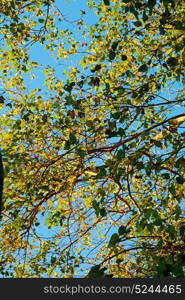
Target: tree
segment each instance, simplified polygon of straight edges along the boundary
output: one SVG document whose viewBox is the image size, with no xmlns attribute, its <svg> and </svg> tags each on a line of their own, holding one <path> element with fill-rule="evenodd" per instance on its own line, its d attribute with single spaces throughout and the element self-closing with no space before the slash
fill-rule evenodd
<svg viewBox="0 0 185 300">
<path fill-rule="evenodd" d="M 3 165 L 1 151 L 0 153 L 0 217 L 1 219 L 1 215 L 3 208 L 3 199 L 2 201 L 3 195 L 3 186 L 4 176 Z"/>
<path fill-rule="evenodd" d="M 183 110 L 184 100 L 184 34 L 185 8 L 182 1 L 136 1 L 132 0 L 89 1 L 89 8 L 93 9 L 98 19 L 97 23 L 89 28 L 85 25 L 83 17 L 74 23 L 65 19 L 54 1 L 2 1 L 3 35 L 1 75 L 2 85 L 2 93 L 1 100 L 4 112 L 1 116 L 2 137 L 1 142 L 3 153 L 5 179 L 4 184 L 4 207 L 1 225 L 1 259 L 0 272 L 3 277 L 71 277 L 75 276 L 100 277 L 184 277 L 184 253 L 185 224 L 183 219 L 184 209 L 183 203 L 184 197 L 184 127 L 185 115 Z M 63 71 L 63 75 L 51 65 L 46 66 L 38 61 L 32 61 L 29 56 L 33 42 L 39 44 L 55 58 L 59 67 L 66 57 L 80 57 L 80 63 Z M 43 71 L 45 78 L 43 87 L 28 89 L 27 84 L 27 77 L 40 76 L 39 70 Z M 69 29 L 62 29 L 62 21 L 69 25 Z M 82 38 L 75 38 L 76 30 Z"/>
</svg>

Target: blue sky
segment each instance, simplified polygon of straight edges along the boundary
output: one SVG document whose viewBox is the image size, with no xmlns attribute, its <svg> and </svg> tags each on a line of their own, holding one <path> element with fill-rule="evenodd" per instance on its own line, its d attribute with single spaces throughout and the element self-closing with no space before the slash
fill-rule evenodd
<svg viewBox="0 0 185 300">
<path fill-rule="evenodd" d="M 56 4 L 66 19 L 71 22 L 79 20 L 83 17 L 85 23 L 89 26 L 93 25 L 96 22 L 97 18 L 93 11 L 89 9 L 87 5 L 87 1 L 82 0 L 78 1 L 73 0 L 65 1 L 57 0 Z M 29 57 L 31 61 L 36 61 L 43 65 L 43 69 L 48 65 L 58 70 L 58 62 L 55 61 L 45 49 L 44 51 L 44 46 L 40 45 L 39 43 L 35 43 L 30 47 L 29 52 Z M 45 89 L 42 85 L 45 78 L 42 72 L 42 67 L 39 72 L 39 70 L 34 71 L 35 78 L 30 80 L 30 76 L 26 74 L 23 76 L 26 87 L 26 93 L 36 88 L 41 88 L 43 92 L 40 93 L 44 94 Z M 57 228 L 52 228 L 48 230 L 48 227 L 44 225 L 45 218 L 40 213 L 39 217 L 39 221 L 41 225 L 37 228 L 40 236 L 48 238 L 54 234 L 56 234 Z M 72 64 L 77 65 L 80 59 L 82 58 L 83 54 L 79 54 L 70 58 L 70 61 L 64 60 L 62 70 L 60 66 L 60 72 L 65 70 L 65 64 L 66 68 Z M 73 23 L 73 25 L 67 22 L 63 22 L 64 26 L 76 35 L 77 33 L 76 30 L 76 22 Z M 6 110 L 2 109 L 0 114 L 4 114 Z M 82 15 L 81 9 L 87 13 Z M 66 240 L 67 245 L 69 241 Z M 77 36 L 74 38 L 78 38 Z M 61 64 L 61 58 L 60 61 Z"/>
<path fill-rule="evenodd" d="M 57 6 L 61 11 L 64 16 L 67 20 L 72 21 L 79 20 L 83 16 L 85 23 L 89 26 L 93 25 L 98 20 L 97 16 L 93 12 L 93 11 L 89 9 L 87 5 L 87 1 L 82 0 L 78 1 L 65 1 L 69 3 L 66 3 L 60 0 L 56 1 Z M 43 65 L 44 69 L 48 64 L 56 70 L 55 74 L 59 76 L 60 79 L 63 78 L 62 73 L 68 66 L 74 65 L 78 65 L 79 61 L 83 56 L 83 54 L 74 55 L 68 59 L 64 59 L 62 68 L 58 66 L 58 62 L 51 57 L 49 53 L 45 50 L 43 46 L 36 42 L 30 49 L 29 53 L 31 61 L 36 61 Z M 44 92 L 44 88 L 42 85 L 43 81 L 45 78 L 42 72 L 42 67 L 39 71 L 34 72 L 35 78 L 31 80 L 28 75 L 25 75 L 25 80 L 27 91 L 29 91 L 35 88 L 41 88 Z M 38 217 L 40 224 L 35 231 L 44 238 L 48 238 L 55 234 L 59 228 L 57 227 L 52 228 L 48 229 L 48 227 L 44 225 L 45 219 L 45 215 L 44 217 L 39 213 Z M 75 34 L 75 38 L 79 38 L 76 31 L 76 21 L 73 25 L 67 22 L 63 22 L 69 30 Z M 89 269 L 89 265 L 83 264 L 79 268 Z M 83 256 L 89 253 L 89 249 L 83 249 Z M 109 236 L 116 231 L 111 229 L 108 235 Z M 86 14 L 81 15 L 81 10 L 85 10 Z M 66 237 L 65 241 L 66 245 L 70 242 Z M 97 233 L 95 228 L 93 235 L 96 237 Z M 64 249 L 64 245 L 61 245 L 61 251 L 63 247 Z M 60 58 L 60 65 L 62 62 Z M 79 274 L 78 276 L 83 275 Z"/>
<path fill-rule="evenodd" d="M 98 18 L 91 9 L 90 10 L 87 4 L 87 1 L 81 0 L 80 1 L 74 0 L 70 0 L 65 2 L 60 0 L 56 1 L 56 5 L 59 9 L 65 18 L 68 22 L 62 22 L 63 26 L 62 29 L 68 29 L 74 33 L 75 38 L 79 39 L 78 33 L 76 30 L 77 26 L 75 22 L 83 18 L 85 23 L 89 26 L 94 25 Z M 40 45 L 39 43 L 35 43 L 30 49 L 29 53 L 31 61 L 36 61 L 45 66 L 49 65 L 55 68 L 57 75 L 57 70 L 64 71 L 69 66 L 74 65 L 78 65 L 79 61 L 83 56 L 83 54 L 74 55 L 68 59 L 64 59 L 63 62 L 60 60 L 60 70 L 59 67 L 58 62 L 54 60 L 48 52 L 44 50 L 44 46 Z M 39 72 L 38 69 L 36 74 L 34 72 L 35 78 L 31 80 L 27 75 L 25 75 L 27 88 L 29 90 L 35 88 L 42 87 L 42 82 L 45 78 L 41 70 Z M 82 14 L 82 11 L 85 11 L 85 14 Z M 63 66 L 61 70 L 62 62 Z"/>
</svg>

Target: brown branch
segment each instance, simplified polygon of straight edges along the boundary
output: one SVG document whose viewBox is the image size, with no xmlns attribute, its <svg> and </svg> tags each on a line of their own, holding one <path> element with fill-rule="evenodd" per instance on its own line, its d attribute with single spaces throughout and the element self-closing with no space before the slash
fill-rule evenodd
<svg viewBox="0 0 185 300">
<path fill-rule="evenodd" d="M 141 215 L 141 210 L 137 202 L 133 197 L 131 191 L 129 179 L 129 175 L 127 172 L 127 182 L 128 192 L 130 197 L 132 201 L 136 206 L 138 209 Z"/>
<path fill-rule="evenodd" d="M 131 208 L 128 202 L 125 200 L 117 193 L 116 195 L 119 199 L 119 200 L 125 204 L 126 204 L 126 205 L 129 209 L 130 212 L 131 210 Z"/>
<path fill-rule="evenodd" d="M 47 5 L 46 20 L 45 18 L 44 28 L 46 32 L 47 29 L 47 24 L 49 15 L 50 7 L 50 0 L 48 0 Z"/>
<path fill-rule="evenodd" d="M 37 214 L 39 210 L 39 208 L 42 204 L 48 200 L 53 196 L 57 194 L 59 192 L 51 192 L 53 193 L 48 192 L 44 197 L 42 200 L 40 200 L 38 204 L 34 206 L 30 214 L 29 224 L 25 231 L 20 235 L 23 235 L 29 232 L 30 229 L 33 224 L 34 219 Z"/>
<path fill-rule="evenodd" d="M 167 170 L 172 173 L 176 175 L 180 175 L 178 174 L 180 173 L 174 170 L 170 167 L 165 165 L 166 166 L 161 166 L 161 169 Z M 143 154 L 150 158 L 150 161 L 155 168 L 155 164 L 152 160 L 153 157 L 148 153 L 147 152 L 143 152 Z"/>
<path fill-rule="evenodd" d="M 120 146 L 125 144 L 130 141 L 131 141 L 136 138 L 140 136 L 144 133 L 151 131 L 151 130 L 160 126 L 173 120 L 175 120 L 181 117 L 185 117 L 185 113 L 174 116 L 152 126 L 144 130 L 132 135 L 124 140 L 117 143 L 111 146 L 106 146 L 98 148 L 91 149 L 87 149 L 87 154 L 90 154 L 96 152 L 108 152 L 113 150 Z"/>
<path fill-rule="evenodd" d="M 119 240 L 123 242 L 124 241 L 134 239 L 142 238 L 151 239 L 160 238 L 160 239 L 163 237 L 159 236 L 135 236 L 131 237 L 127 237 Z"/>
<path fill-rule="evenodd" d="M 84 235 L 92 229 L 101 221 L 103 217 L 99 217 L 101 218 L 97 218 L 99 219 L 91 225 L 91 226 L 86 229 L 88 230 L 86 230 L 77 238 L 73 241 L 68 244 L 61 252 L 61 254 L 66 250 L 71 247 L 74 243 L 78 242 Z"/>
<path fill-rule="evenodd" d="M 114 254 L 103 260 L 100 264 L 100 265 L 105 263 L 106 262 L 119 255 L 125 253 L 136 250 L 143 249 L 143 247 L 132 247 L 134 248 L 125 249 L 121 251 L 118 253 Z M 153 249 L 155 248 L 149 247 L 145 247 L 145 249 Z"/>
</svg>

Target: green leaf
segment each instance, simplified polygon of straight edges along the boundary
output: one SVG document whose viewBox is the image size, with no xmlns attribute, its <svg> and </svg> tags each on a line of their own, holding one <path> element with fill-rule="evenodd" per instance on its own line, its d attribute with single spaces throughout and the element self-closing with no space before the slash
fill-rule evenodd
<svg viewBox="0 0 185 300">
<path fill-rule="evenodd" d="M 148 0 L 148 6 L 151 11 L 156 4 L 156 0 Z"/>
<path fill-rule="evenodd" d="M 148 68 L 146 64 L 144 64 L 140 66 L 138 70 L 140 72 L 145 72 L 149 69 Z"/>
<path fill-rule="evenodd" d="M 107 213 L 105 208 L 101 208 L 99 211 L 101 216 L 104 217 L 108 214 Z"/>
<path fill-rule="evenodd" d="M 165 179 L 170 179 L 170 174 L 168 173 L 164 173 L 160 175 L 162 176 L 161 177 Z"/>
<path fill-rule="evenodd" d="M 78 155 L 82 158 L 85 158 L 85 151 L 80 148 L 78 148 L 77 151 Z"/>
<path fill-rule="evenodd" d="M 104 277 L 104 272 L 107 268 L 105 267 L 101 269 L 101 265 L 97 265 L 92 267 L 91 268 L 88 274 L 88 278 L 100 278 Z"/>
<path fill-rule="evenodd" d="M 157 247 L 161 249 L 163 244 L 163 240 L 161 238 L 157 244 Z"/>
<path fill-rule="evenodd" d="M 40 18 L 38 20 L 39 23 L 44 23 L 45 20 Z"/>
<path fill-rule="evenodd" d="M 57 258 L 52 256 L 50 260 L 51 264 L 54 264 L 56 262 Z"/>
<path fill-rule="evenodd" d="M 75 134 L 71 132 L 69 136 L 69 140 L 70 144 L 75 144 L 77 141 Z"/>
<path fill-rule="evenodd" d="M 119 235 L 116 233 L 115 233 L 111 236 L 108 246 L 108 248 L 115 247 L 115 246 L 120 240 Z"/>
<path fill-rule="evenodd" d="M 119 160 L 123 158 L 125 158 L 125 151 L 120 149 L 119 149 L 116 156 Z"/>
<path fill-rule="evenodd" d="M 0 103 L 3 104 L 4 104 L 4 103 L 6 99 L 1 95 L 0 98 Z"/>
<path fill-rule="evenodd" d="M 12 108 L 12 104 L 11 103 L 8 103 L 5 105 L 9 107 Z"/>
<path fill-rule="evenodd" d="M 145 22 L 148 20 L 148 17 L 144 11 L 142 18 L 144 23 Z"/>
<path fill-rule="evenodd" d="M 111 115 L 114 119 L 119 119 L 121 115 L 121 113 L 120 112 L 116 112 Z"/>
<path fill-rule="evenodd" d="M 99 86 L 100 82 L 100 78 L 98 77 L 91 77 L 90 84 L 94 86 Z"/>
<path fill-rule="evenodd" d="M 99 171 L 97 175 L 97 178 L 101 178 L 106 176 L 107 174 L 106 168 L 105 167 L 101 167 L 100 166 Z"/>
<path fill-rule="evenodd" d="M 95 72 L 101 69 L 101 65 L 99 64 L 95 66 L 94 69 L 91 70 L 91 72 Z"/>
<path fill-rule="evenodd" d="M 176 194 L 176 190 L 174 186 L 174 184 L 172 184 L 169 188 L 169 192 L 173 195 L 171 196 L 175 196 Z"/>
<path fill-rule="evenodd" d="M 97 217 L 98 217 L 100 212 L 99 203 L 95 200 L 93 200 L 92 203 L 92 205 L 95 211 Z"/>
<path fill-rule="evenodd" d="M 157 226 L 160 226 L 162 223 L 162 221 L 159 215 L 157 210 L 153 210 L 152 213 L 153 211 L 153 217 L 155 221 L 154 220 L 154 224 Z"/>
<path fill-rule="evenodd" d="M 84 84 L 84 80 L 80 80 L 77 84 L 80 88 L 82 88 Z M 92 71 L 91 70 L 91 72 L 92 72 Z"/>
<path fill-rule="evenodd" d="M 64 150 L 69 150 L 71 145 L 70 141 L 69 140 L 65 142 Z"/>
<path fill-rule="evenodd" d="M 126 55 L 122 55 L 121 58 L 123 61 L 127 60 L 127 56 Z"/>
<path fill-rule="evenodd" d="M 117 134 L 121 136 L 125 135 L 125 130 L 123 128 L 119 128 L 117 132 Z"/>
<path fill-rule="evenodd" d="M 88 127 L 93 128 L 94 128 L 94 122 L 91 120 L 87 120 L 86 123 Z"/>
<path fill-rule="evenodd" d="M 109 53 L 109 58 L 110 60 L 114 60 L 115 56 L 116 58 L 116 53 L 112 50 L 110 50 Z"/>
<path fill-rule="evenodd" d="M 125 260 L 119 258 L 117 260 L 116 258 L 116 262 L 118 265 Z"/>
<path fill-rule="evenodd" d="M 129 9 L 132 14 L 134 14 L 135 18 L 138 18 L 138 12 L 134 7 L 134 5 L 130 5 Z"/>
<path fill-rule="evenodd" d="M 42 117 L 42 120 L 45 124 L 47 122 L 48 118 L 48 117 L 45 113 Z"/>
<path fill-rule="evenodd" d="M 120 42 L 121 41 L 115 41 L 112 45 L 112 47 L 111 47 L 114 52 L 116 50 L 118 45 Z"/>
<path fill-rule="evenodd" d="M 110 6 L 110 1 L 108 0 L 103 0 L 105 5 Z"/>
<path fill-rule="evenodd" d="M 70 93 L 75 85 L 75 82 L 70 82 L 72 83 L 67 84 L 64 86 L 64 90 L 68 91 Z"/>
<path fill-rule="evenodd" d="M 169 236 L 173 239 L 174 239 L 176 235 L 176 231 L 174 226 L 172 225 L 168 225 L 168 230 Z"/>
<path fill-rule="evenodd" d="M 177 177 L 176 176 L 176 180 L 178 184 L 183 184 L 185 181 L 185 179 L 181 176 Z"/>
<path fill-rule="evenodd" d="M 159 147 L 157 148 L 162 148 L 163 145 L 161 141 L 157 141 L 155 140 L 154 142 L 155 146 Z"/>
<path fill-rule="evenodd" d="M 180 226 L 180 233 L 181 237 L 184 237 L 185 235 L 185 225 L 181 225 L 183 226 Z"/>
<path fill-rule="evenodd" d="M 147 224 L 145 220 L 143 218 L 140 222 L 140 226 L 143 230 L 147 225 Z"/>
<path fill-rule="evenodd" d="M 180 157 L 175 163 L 174 165 L 176 168 L 185 167 L 185 158 L 184 157 Z"/>
<path fill-rule="evenodd" d="M 177 29 L 182 30 L 183 28 L 183 23 L 182 22 L 177 20 L 177 22 L 176 20 L 173 24 L 176 30 Z"/>
<path fill-rule="evenodd" d="M 127 233 L 127 228 L 126 227 L 122 225 L 122 226 L 119 227 L 118 231 L 119 235 L 123 236 L 124 235 Z"/>
<path fill-rule="evenodd" d="M 173 57 L 171 57 L 167 60 L 167 64 L 171 67 L 172 67 L 176 66 L 178 62 L 177 58 Z"/>
<path fill-rule="evenodd" d="M 99 171 L 97 175 L 97 178 L 101 178 L 106 176 L 107 174 L 106 168 L 102 167 L 101 168 L 100 166 Z"/>
<path fill-rule="evenodd" d="M 142 22 L 138 20 L 139 21 L 134 22 L 134 24 L 137 28 L 138 27 L 142 26 Z"/>
<path fill-rule="evenodd" d="M 149 233 L 152 233 L 153 231 L 153 224 L 149 223 L 151 224 L 146 224 L 147 230 L 148 228 Z"/>
<path fill-rule="evenodd" d="M 179 205 L 176 205 L 174 213 L 175 215 L 176 220 L 178 220 L 182 212 L 181 209 Z"/>
<path fill-rule="evenodd" d="M 165 34 L 165 31 L 163 26 L 161 24 L 159 27 L 160 34 L 163 35 Z"/>
<path fill-rule="evenodd" d="M 21 120 L 16 120 L 14 127 L 16 129 L 20 129 L 21 127 Z"/>
<path fill-rule="evenodd" d="M 90 278 L 94 278 L 98 277 L 100 268 L 100 265 L 96 265 L 96 266 L 91 267 L 89 274 L 88 272 L 88 277 Z"/>
<path fill-rule="evenodd" d="M 64 225 L 63 224 L 64 217 L 62 217 L 59 221 L 60 226 Z"/>
</svg>

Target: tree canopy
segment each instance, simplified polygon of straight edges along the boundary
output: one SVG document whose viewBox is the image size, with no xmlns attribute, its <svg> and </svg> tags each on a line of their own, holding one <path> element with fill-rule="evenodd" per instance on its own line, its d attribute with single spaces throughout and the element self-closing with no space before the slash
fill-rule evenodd
<svg viewBox="0 0 185 300">
<path fill-rule="evenodd" d="M 185 134 L 184 130 L 185 118 L 184 108 L 185 40 L 185 6 L 182 0 L 116 0 L 88 1 L 88 9 L 82 10 L 78 20 L 72 21 L 62 13 L 62 6 L 73 5 L 73 1 L 59 6 L 58 1 L 50 0 L 23 1 L 17 0 L 0 1 L 1 45 L 0 55 L 1 59 L 0 74 L 1 81 L 0 98 L 1 111 L 0 116 L 1 132 L 0 143 L 2 151 L 4 174 L 3 208 L 0 230 L 0 275 L 4 277 L 183 277 L 185 261 L 185 230 L 184 207 Z M 37 47 L 53 59 L 53 63 L 42 61 L 42 56 L 32 59 L 33 51 Z M 87 24 L 84 19 L 92 9 L 96 20 L 92 26 Z"/>
</svg>

